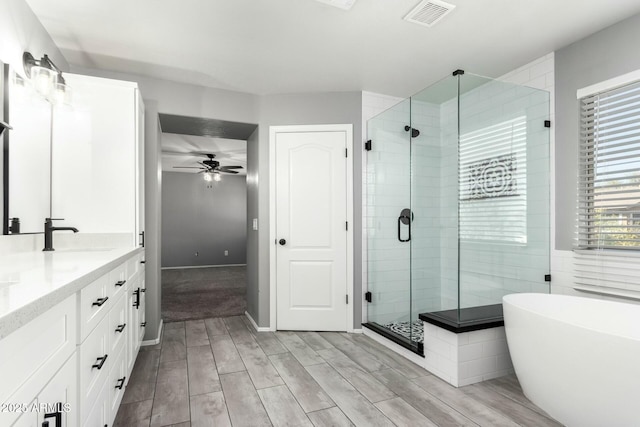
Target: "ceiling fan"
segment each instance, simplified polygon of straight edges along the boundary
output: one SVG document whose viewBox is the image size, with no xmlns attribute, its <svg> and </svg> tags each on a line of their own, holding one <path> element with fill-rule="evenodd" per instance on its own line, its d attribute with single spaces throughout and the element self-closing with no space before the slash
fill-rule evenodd
<svg viewBox="0 0 640 427">
<path fill-rule="evenodd" d="M 215 159 L 216 155 L 211 153 L 193 153 L 196 154 L 206 155 L 207 159 L 196 163 L 200 166 L 174 166 L 174 168 L 179 168 L 200 169 L 200 173 L 204 173 L 204 177 L 205 181 L 212 181 L 210 180 L 220 181 L 220 173 L 237 174 L 239 173 L 233 169 L 242 169 L 242 166 L 220 166 L 220 162 Z"/>
</svg>

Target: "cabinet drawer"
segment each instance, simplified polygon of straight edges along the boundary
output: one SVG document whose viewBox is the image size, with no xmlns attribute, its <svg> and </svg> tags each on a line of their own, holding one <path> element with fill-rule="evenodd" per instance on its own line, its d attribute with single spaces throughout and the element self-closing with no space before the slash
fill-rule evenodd
<svg viewBox="0 0 640 427">
<path fill-rule="evenodd" d="M 128 334 L 131 327 L 127 319 L 127 313 L 126 296 L 123 292 L 114 303 L 108 315 L 109 329 L 109 352 L 115 355 L 120 352 L 121 347 L 125 346 L 127 334 Z"/>
<path fill-rule="evenodd" d="M 103 385 L 108 377 L 108 372 L 112 362 L 113 354 L 109 355 L 110 350 L 109 343 L 109 327 L 108 318 L 104 318 L 99 324 L 91 333 L 79 348 L 79 371 L 80 380 L 79 399 L 82 412 L 82 420 L 86 419 L 88 409 L 92 407 Z"/>
<path fill-rule="evenodd" d="M 37 413 L 33 412 L 26 412 L 21 414 L 21 415 L 15 423 L 10 426 L 14 427 L 38 427 L 38 418 Z M 34 400 L 30 405 L 35 405 L 38 403 Z"/>
<path fill-rule="evenodd" d="M 104 317 L 112 305 L 113 287 L 109 282 L 109 274 L 101 277 L 81 290 L 80 295 L 80 318 L 81 328 L 80 342 L 84 341 L 89 334 Z"/>
<path fill-rule="evenodd" d="M 126 348 L 122 348 L 119 354 L 114 360 L 111 369 L 110 367 L 109 378 L 107 385 L 109 396 L 109 409 L 110 419 L 108 424 L 112 425 L 118 410 L 121 401 L 124 394 L 126 384 L 128 380 L 128 369 L 126 357 Z"/>
<path fill-rule="evenodd" d="M 125 293 L 124 291 L 126 287 L 127 280 L 129 279 L 127 272 L 127 261 L 118 266 L 108 273 L 109 282 L 111 287 L 109 290 L 114 300 L 118 298 L 121 295 Z"/>
<path fill-rule="evenodd" d="M 55 423 L 57 411 L 61 420 L 60 427 L 73 427 L 77 426 L 77 380 L 77 359 L 75 353 L 71 357 L 54 377 L 40 393 L 38 397 L 38 404 L 41 405 L 38 414 L 38 426 L 44 426 L 47 420 L 49 426 L 59 426 Z M 46 404 L 46 409 L 41 406 Z"/>
<path fill-rule="evenodd" d="M 110 422 L 108 396 L 108 384 L 101 384 L 101 388 L 94 402 L 87 410 L 85 421 L 81 424 L 85 427 L 98 427 L 111 425 Z"/>
<path fill-rule="evenodd" d="M 0 341 L 0 376 L 2 383 L 0 390 L 0 402 L 27 403 L 33 400 L 49 379 L 55 374 L 74 351 L 76 346 L 76 314 L 75 295 L 73 295 L 30 322 L 15 331 Z M 1 422 L 0 425 L 9 425 Z"/>
</svg>

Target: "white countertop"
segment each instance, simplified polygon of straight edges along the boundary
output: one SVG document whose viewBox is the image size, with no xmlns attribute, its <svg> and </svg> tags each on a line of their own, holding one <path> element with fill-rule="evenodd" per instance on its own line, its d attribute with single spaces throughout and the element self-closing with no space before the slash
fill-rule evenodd
<svg viewBox="0 0 640 427">
<path fill-rule="evenodd" d="M 144 250 L 141 248 L 113 248 L 70 249 L 51 252 L 22 252 L 2 256 L 0 260 L 0 340 L 6 336 L 108 272 L 135 253 Z"/>
</svg>

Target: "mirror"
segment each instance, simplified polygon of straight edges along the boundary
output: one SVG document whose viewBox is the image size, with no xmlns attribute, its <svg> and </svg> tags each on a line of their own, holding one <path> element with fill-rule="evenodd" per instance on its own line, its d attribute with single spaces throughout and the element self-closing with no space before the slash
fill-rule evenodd
<svg viewBox="0 0 640 427">
<path fill-rule="evenodd" d="M 19 234 L 43 232 L 44 219 L 50 216 L 50 197 L 52 110 L 51 104 L 33 90 L 28 83 L 9 66 L 5 64 L 3 68 L 4 94 L 3 93 L 4 121 L 12 126 L 12 130 L 6 131 L 3 136 L 3 166 L 2 170 L 3 184 L 3 234 Z"/>
</svg>

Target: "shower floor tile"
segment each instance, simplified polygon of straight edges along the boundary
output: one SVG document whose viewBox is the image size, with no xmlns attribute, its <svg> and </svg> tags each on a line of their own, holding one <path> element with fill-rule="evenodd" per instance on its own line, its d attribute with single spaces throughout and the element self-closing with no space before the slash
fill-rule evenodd
<svg viewBox="0 0 640 427">
<path fill-rule="evenodd" d="M 423 343 L 423 322 L 419 320 L 412 322 L 393 322 L 382 325 L 388 329 L 395 333 L 400 335 L 414 342 L 419 343 Z"/>
</svg>

